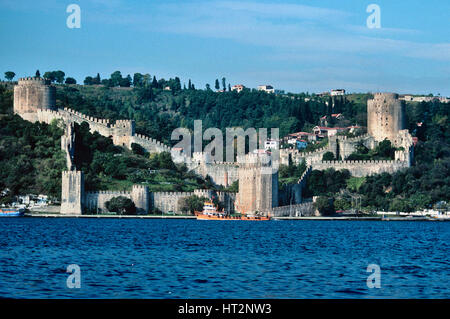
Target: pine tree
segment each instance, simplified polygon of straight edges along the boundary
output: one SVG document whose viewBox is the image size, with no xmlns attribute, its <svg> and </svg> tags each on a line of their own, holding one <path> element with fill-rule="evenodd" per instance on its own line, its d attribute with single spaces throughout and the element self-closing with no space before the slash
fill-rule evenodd
<svg viewBox="0 0 450 319">
<path fill-rule="evenodd" d="M 219 80 L 217 78 L 215 81 L 215 89 L 217 90 L 221 89 L 220 88 Z"/>
<path fill-rule="evenodd" d="M 226 79 L 224 76 L 222 79 L 222 83 L 223 91 L 227 90 L 226 89 Z"/>
<path fill-rule="evenodd" d="M 40 72 L 41 71 L 37 70 L 35 76 L 39 78 L 40 76 Z"/>
<path fill-rule="evenodd" d="M 156 76 L 153 77 L 152 86 L 151 84 L 152 88 L 158 88 L 158 82 L 156 78 Z"/>
</svg>

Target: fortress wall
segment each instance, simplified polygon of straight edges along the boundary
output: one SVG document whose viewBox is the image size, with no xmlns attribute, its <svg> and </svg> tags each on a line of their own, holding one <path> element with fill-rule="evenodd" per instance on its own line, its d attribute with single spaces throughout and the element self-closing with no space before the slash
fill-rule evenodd
<svg viewBox="0 0 450 319">
<path fill-rule="evenodd" d="M 168 146 L 158 141 L 146 136 L 140 134 L 136 134 L 130 138 L 130 144 L 135 143 L 141 145 L 146 151 L 150 153 L 154 153 L 171 152 L 171 148 Z"/>
<path fill-rule="evenodd" d="M 77 111 L 67 108 L 59 109 L 59 112 L 66 121 L 72 121 L 80 124 L 83 122 L 87 122 L 90 127 L 90 131 L 93 132 L 97 131 L 101 135 L 107 137 L 113 136 L 114 133 L 109 120 L 104 119 L 100 119 L 85 115 Z"/>
<path fill-rule="evenodd" d="M 87 211 L 93 212 L 104 213 L 108 211 L 105 206 L 106 202 L 110 200 L 114 197 L 122 196 L 128 198 L 132 199 L 131 192 L 127 191 L 99 191 L 97 192 L 86 192 L 84 198 L 84 206 Z"/>
<path fill-rule="evenodd" d="M 349 170 L 352 176 L 358 177 L 362 177 L 381 173 L 386 172 L 391 174 L 401 169 L 409 167 L 407 162 L 391 160 L 371 160 L 367 161 L 327 161 L 313 162 L 311 165 L 313 170 L 325 170 L 329 168 L 333 168 L 336 170 L 340 170 L 345 169 Z"/>
<path fill-rule="evenodd" d="M 150 196 L 151 200 L 151 204 L 152 208 L 156 208 L 160 210 L 165 213 L 171 211 L 177 214 L 182 214 L 178 201 L 182 198 L 189 197 L 195 194 L 192 192 L 153 192 Z"/>
<path fill-rule="evenodd" d="M 287 205 L 298 204 L 302 203 L 302 192 L 306 184 L 307 179 L 310 174 L 312 170 L 312 166 L 307 166 L 305 171 L 300 178 L 296 184 L 286 185 L 283 189 L 279 194 L 279 205 L 284 206 L 282 205 Z"/>
<path fill-rule="evenodd" d="M 340 158 L 344 160 L 350 155 L 356 151 L 356 147 L 361 141 L 366 147 L 371 148 L 375 147 L 374 143 L 374 139 L 370 136 L 367 134 L 352 138 L 347 138 L 344 136 L 339 136 L 338 139 L 338 145 Z"/>
<path fill-rule="evenodd" d="M 238 169 L 238 163 L 220 162 L 206 163 L 202 160 L 193 160 L 186 163 L 189 170 L 193 171 L 199 175 L 205 178 L 207 176 L 211 177 L 212 182 L 216 185 L 229 186 L 234 182 L 238 180 L 239 176 Z"/>
<path fill-rule="evenodd" d="M 198 196 L 199 197 L 205 197 L 211 199 L 216 196 L 218 199 L 224 206 L 225 211 L 230 212 L 234 212 L 235 208 L 236 193 L 228 192 L 223 192 L 206 189 L 196 189 L 198 190 L 194 190 L 194 195 Z"/>
<path fill-rule="evenodd" d="M 303 159 L 308 163 L 316 162 L 322 160 L 324 154 L 331 151 L 336 156 L 339 152 L 339 155 L 343 160 L 352 153 L 356 151 L 356 147 L 359 142 L 363 142 L 366 147 L 371 148 L 375 147 L 375 139 L 367 133 L 356 137 L 349 138 L 345 136 L 336 135 L 329 138 L 329 143 L 328 145 L 313 152 L 301 152 L 297 150 L 283 149 L 280 150 L 280 160 L 281 164 L 288 165 L 289 163 L 289 158 L 291 158 L 292 162 L 298 165 Z"/>
<path fill-rule="evenodd" d="M 226 187 L 230 185 L 234 182 L 238 180 L 239 176 L 238 172 L 238 168 L 236 164 L 229 164 L 213 163 L 211 164 L 206 164 L 204 171 L 202 175 L 206 177 L 206 175 L 210 176 L 213 182 L 217 185 L 221 185 Z"/>
<path fill-rule="evenodd" d="M 333 149 L 330 144 L 325 147 L 318 149 L 313 152 L 301 152 L 297 150 L 281 149 L 280 152 L 280 163 L 285 165 L 289 165 L 289 157 L 293 161 L 291 162 L 297 165 L 303 160 L 305 160 L 307 164 L 314 161 L 318 161 L 322 160 L 323 155 L 327 152 L 331 152 L 336 155 L 336 148 Z"/>
<path fill-rule="evenodd" d="M 307 202 L 302 204 L 292 205 L 282 206 L 278 207 L 274 207 L 271 212 L 271 216 L 274 217 L 294 217 L 309 216 L 313 216 L 314 214 L 314 210 L 315 210 L 312 202 Z"/>
</svg>

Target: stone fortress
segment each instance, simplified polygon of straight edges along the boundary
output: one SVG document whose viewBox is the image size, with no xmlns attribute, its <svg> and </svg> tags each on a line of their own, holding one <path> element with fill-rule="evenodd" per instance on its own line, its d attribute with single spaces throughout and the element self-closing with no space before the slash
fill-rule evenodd
<svg viewBox="0 0 450 319">
<path fill-rule="evenodd" d="M 398 170 L 412 165 L 413 155 L 413 140 L 405 126 L 405 106 L 395 93 L 374 93 L 374 99 L 368 101 L 368 133 L 359 137 L 330 136 L 328 145 L 321 149 L 308 153 L 295 150 L 280 149 L 280 164 L 307 162 L 307 169 L 296 184 L 290 185 L 280 192 L 278 188 L 278 172 L 269 165 L 263 154 L 249 154 L 234 163 L 209 161 L 204 153 L 195 153 L 189 158 L 180 155 L 179 151 L 151 138 L 135 133 L 134 120 L 119 120 L 114 123 L 106 119 L 100 119 L 88 116 L 67 108 L 62 109 L 56 107 L 56 88 L 43 78 L 29 77 L 19 79 L 18 83 L 14 88 L 14 113 L 29 121 L 49 123 L 55 119 L 62 119 L 65 124 L 65 132 L 61 139 L 61 146 L 66 154 L 67 170 L 62 172 L 61 214 L 80 214 L 88 212 L 104 212 L 106 201 L 117 196 L 124 196 L 131 199 L 135 204 L 139 213 L 144 214 L 156 209 L 166 212 L 182 213 L 178 205 L 179 199 L 193 195 L 210 197 L 215 193 L 228 212 L 236 209 L 245 213 L 258 213 L 275 216 L 296 216 L 309 214 L 313 211 L 312 202 L 303 202 L 302 191 L 309 173 L 314 169 L 322 170 L 327 168 L 348 169 L 353 176 L 364 176 L 384 172 L 392 173 Z M 234 181 L 239 181 L 239 193 L 215 192 L 208 190 L 196 190 L 192 192 L 149 192 L 148 187 L 144 185 L 134 185 L 130 191 L 109 191 L 85 192 L 83 172 L 77 171 L 73 164 L 74 148 L 74 139 L 73 122 L 79 123 L 88 122 L 91 131 L 112 139 L 114 144 L 131 149 L 131 143 L 139 144 L 150 153 L 170 152 L 175 162 L 185 161 L 189 169 L 204 177 L 209 176 L 216 185 L 230 186 Z M 358 144 L 363 143 L 367 148 L 372 148 L 387 137 L 398 149 L 395 153 L 395 159 L 383 161 L 346 161 L 345 158 L 355 151 Z M 322 161 L 322 155 L 329 151 L 342 160 L 330 161 Z"/>
</svg>

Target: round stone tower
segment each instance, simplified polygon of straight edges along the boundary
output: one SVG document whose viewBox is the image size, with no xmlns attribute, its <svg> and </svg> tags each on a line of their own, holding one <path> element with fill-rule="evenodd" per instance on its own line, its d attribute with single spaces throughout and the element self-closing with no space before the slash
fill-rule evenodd
<svg viewBox="0 0 450 319">
<path fill-rule="evenodd" d="M 399 132 L 401 130 L 405 129 L 405 105 L 398 99 L 398 95 L 394 93 L 375 93 L 373 99 L 367 101 L 367 121 L 368 133 L 377 141 L 381 141 L 386 138 L 394 143 Z"/>
<path fill-rule="evenodd" d="M 25 78 L 20 78 L 17 85 L 14 88 L 14 113 L 20 115 L 23 119 L 34 122 L 38 120 L 37 114 L 37 110 L 41 108 L 44 109 L 55 109 L 56 101 L 56 88 L 50 84 L 50 82 L 46 79 L 38 77 L 29 77 Z"/>
</svg>

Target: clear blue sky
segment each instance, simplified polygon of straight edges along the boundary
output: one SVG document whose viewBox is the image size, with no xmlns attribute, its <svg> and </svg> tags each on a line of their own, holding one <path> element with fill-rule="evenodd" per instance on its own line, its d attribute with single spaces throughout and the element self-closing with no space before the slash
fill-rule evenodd
<svg viewBox="0 0 450 319">
<path fill-rule="evenodd" d="M 0 0 L 0 37 L 1 41 L 0 78 L 8 70 L 14 71 L 18 77 L 33 75 L 35 71 L 61 70 L 81 83 L 86 75 L 108 77 L 116 69 L 124 75 L 140 72 L 166 78 L 179 76 L 185 84 L 190 77 L 197 88 L 203 88 L 207 82 L 213 86 L 215 79 L 224 77 L 232 84 L 243 84 L 249 87 L 266 84 L 292 92 L 320 92 L 334 88 L 343 88 L 350 92 L 387 91 L 402 93 L 450 95 L 450 1 L 420 0 L 397 1 L 389 0 L 357 1 L 346 0 L 272 1 L 231 1 L 227 0 L 191 1 L 72 0 L 66 1 L 44 0 L 36 1 Z M 76 2 L 81 8 L 81 29 L 69 29 L 66 25 L 66 6 Z M 366 28 L 366 6 L 372 3 L 378 4 L 381 9 L 381 29 Z"/>
</svg>

